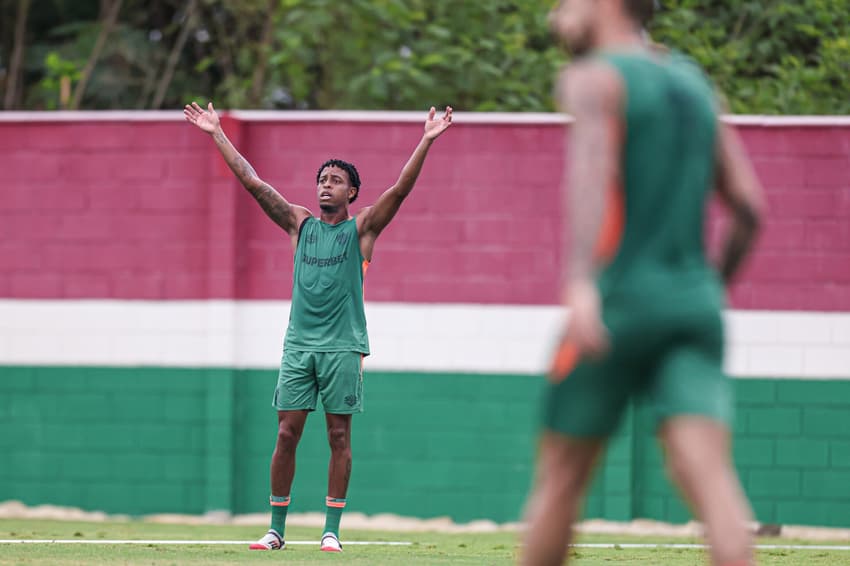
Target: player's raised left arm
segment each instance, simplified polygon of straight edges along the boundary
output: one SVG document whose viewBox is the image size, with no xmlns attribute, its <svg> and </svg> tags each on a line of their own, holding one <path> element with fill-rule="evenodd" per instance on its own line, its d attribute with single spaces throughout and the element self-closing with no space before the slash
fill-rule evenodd
<svg viewBox="0 0 850 566">
<path fill-rule="evenodd" d="M 405 198 L 410 194 L 420 173 L 428 152 L 435 139 L 451 126 L 452 120 L 452 107 L 447 107 L 441 117 L 436 117 L 436 109 L 432 106 L 425 124 L 423 136 L 407 162 L 404 166 L 396 182 L 379 197 L 375 204 L 362 210 L 358 217 L 360 222 L 359 231 L 361 235 L 376 237 L 389 223 L 396 214 Z"/>
</svg>

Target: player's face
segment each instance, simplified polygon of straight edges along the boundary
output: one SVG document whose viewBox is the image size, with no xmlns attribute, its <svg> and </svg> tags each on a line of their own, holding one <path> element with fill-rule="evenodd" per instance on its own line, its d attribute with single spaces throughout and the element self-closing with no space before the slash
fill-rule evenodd
<svg viewBox="0 0 850 566">
<path fill-rule="evenodd" d="M 597 0 L 561 0 L 558 4 L 549 14 L 549 21 L 550 27 L 565 47 L 571 52 L 578 56 L 592 48 L 593 25 L 596 9 L 595 5 Z"/>
<path fill-rule="evenodd" d="M 354 190 L 350 183 L 348 173 L 344 170 L 335 166 L 329 166 L 322 169 L 317 186 L 317 193 L 321 210 L 334 210 L 339 208 L 348 204 L 350 198 L 353 194 Z"/>
</svg>

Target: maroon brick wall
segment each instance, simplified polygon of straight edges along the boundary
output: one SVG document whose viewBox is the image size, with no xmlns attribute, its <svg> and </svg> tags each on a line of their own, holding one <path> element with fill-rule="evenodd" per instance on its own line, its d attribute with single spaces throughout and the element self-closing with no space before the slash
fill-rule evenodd
<svg viewBox="0 0 850 566">
<path fill-rule="evenodd" d="M 29 121 L 8 115 L 0 119 L 0 296 L 18 298 L 198 299 L 207 298 L 282 299 L 290 295 L 292 258 L 288 239 L 269 221 L 233 179 L 207 137 L 176 118 L 142 119 Z M 464 123 L 462 114 L 453 128 L 434 145 L 417 187 L 394 222 L 380 238 L 367 280 L 367 299 L 378 301 L 550 304 L 557 301 L 563 130 L 560 124 Z M 779 125 L 739 125 L 768 193 L 769 219 L 755 256 L 732 295 L 735 308 L 850 311 L 850 126 Z M 290 121 L 226 119 L 226 131 L 260 173 L 291 201 L 316 210 L 315 172 L 328 156 L 355 161 L 365 184 L 354 209 L 370 204 L 392 183 L 420 136 L 420 125 L 403 120 L 378 122 Z"/>
</svg>

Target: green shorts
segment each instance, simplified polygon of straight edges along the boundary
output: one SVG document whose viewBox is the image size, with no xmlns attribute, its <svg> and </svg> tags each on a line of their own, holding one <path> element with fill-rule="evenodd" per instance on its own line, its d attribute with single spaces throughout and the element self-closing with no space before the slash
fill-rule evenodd
<svg viewBox="0 0 850 566">
<path fill-rule="evenodd" d="M 337 414 L 350 414 L 363 412 L 363 404 L 362 354 L 357 352 L 315 352 L 284 349 L 278 381 L 274 394 L 273 406 L 280 411 L 306 410 L 313 411 L 317 408 L 317 398 L 321 396 L 323 406 L 326 413 Z"/>
<path fill-rule="evenodd" d="M 578 359 L 571 355 L 569 342 L 562 342 L 555 363 L 574 363 L 553 373 L 557 382 L 548 384 L 544 389 L 543 410 L 543 426 L 550 430 L 577 437 L 607 437 L 615 432 L 630 401 L 638 398 L 652 406 L 659 424 L 672 416 L 693 415 L 704 416 L 730 426 L 732 417 L 732 386 L 723 371 L 723 326 L 720 312 L 715 309 L 693 310 L 645 318 L 624 310 L 606 309 L 603 319 L 611 334 L 611 349 L 600 360 Z"/>
</svg>

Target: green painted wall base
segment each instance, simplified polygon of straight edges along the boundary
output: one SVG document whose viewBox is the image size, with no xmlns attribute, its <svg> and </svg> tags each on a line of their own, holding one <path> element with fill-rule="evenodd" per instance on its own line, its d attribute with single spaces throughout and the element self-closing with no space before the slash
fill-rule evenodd
<svg viewBox="0 0 850 566">
<path fill-rule="evenodd" d="M 132 514 L 167 512 L 194 513 L 223 509 L 239 513 L 267 511 L 269 458 L 275 442 L 276 418 L 270 403 L 277 372 L 216 369 L 0 367 L 0 500 L 17 499 L 31 505 L 45 503 Z M 518 520 L 530 486 L 536 431 L 536 408 L 543 380 L 529 376 L 371 373 L 366 375 L 366 413 L 355 417 L 353 441 L 355 454 L 348 509 L 369 514 L 388 512 L 417 517 L 450 516 L 458 522 L 484 518 L 501 522 Z M 850 381 L 776 380 L 735 380 L 738 404 L 735 438 L 735 460 L 758 517 L 762 522 L 850 527 Z M 655 424 L 649 411 L 638 407 L 629 412 L 598 473 L 585 508 L 585 516 L 621 520 L 643 517 L 680 523 L 690 516 L 663 476 L 660 453 L 652 436 Z M 311 414 L 299 450 L 291 511 L 322 511 L 326 492 L 328 451 L 322 412 Z"/>
</svg>

